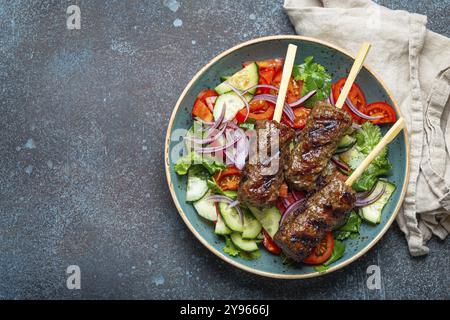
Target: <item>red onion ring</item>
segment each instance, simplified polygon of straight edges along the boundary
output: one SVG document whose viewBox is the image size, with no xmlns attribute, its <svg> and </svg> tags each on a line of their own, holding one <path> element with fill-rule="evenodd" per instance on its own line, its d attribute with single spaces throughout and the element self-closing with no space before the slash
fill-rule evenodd
<svg viewBox="0 0 450 320">
<path fill-rule="evenodd" d="M 302 199 L 295 202 L 287 207 L 279 223 L 279 225 L 282 225 L 287 218 L 289 216 L 297 209 L 303 205 L 307 198 L 306 197 Z"/>
<path fill-rule="evenodd" d="M 196 117 L 194 120 L 199 122 L 203 124 L 203 125 L 210 126 L 214 125 L 215 123 L 216 122 L 211 122 L 205 121 L 200 118 Z"/>
<path fill-rule="evenodd" d="M 271 89 L 277 91 L 279 91 L 279 88 L 273 85 L 263 84 L 259 84 L 254 86 L 253 86 L 243 91 L 242 94 L 245 94 L 254 89 L 263 88 Z"/>
<path fill-rule="evenodd" d="M 338 159 L 334 157 L 331 157 L 331 161 L 337 165 L 338 167 L 347 172 L 351 172 L 351 168 L 346 164 Z"/>
<path fill-rule="evenodd" d="M 226 196 L 220 195 L 213 195 L 211 196 L 210 196 L 206 199 L 215 202 L 225 202 L 229 204 L 229 206 L 235 202 L 236 201 Z M 244 216 L 238 204 L 235 204 L 234 207 L 236 209 L 240 216 L 241 222 L 243 225 L 244 221 Z"/>
<path fill-rule="evenodd" d="M 383 118 L 385 116 L 370 116 L 363 113 L 357 109 L 348 97 L 346 99 L 346 103 L 350 110 L 355 114 L 361 118 L 365 119 L 366 120 L 375 120 Z"/>
<path fill-rule="evenodd" d="M 269 94 L 261 94 L 253 97 L 253 100 L 257 101 L 258 100 L 262 100 L 271 102 L 275 104 L 276 104 L 277 96 Z M 286 102 L 284 104 L 283 111 L 286 115 L 291 121 L 294 121 L 295 117 L 294 113 L 290 105 Z"/>
<path fill-rule="evenodd" d="M 232 208 L 235 207 L 241 203 L 237 200 L 235 200 L 229 204 L 228 207 L 228 208 Z"/>
<path fill-rule="evenodd" d="M 195 143 L 200 144 L 204 144 L 212 142 L 218 139 L 223 134 L 227 127 L 226 123 L 225 122 L 221 129 L 220 127 L 218 132 L 215 136 L 211 136 L 215 129 L 216 128 L 210 128 L 206 137 L 206 138 L 203 139 L 199 138 L 189 137 L 185 138 L 192 141 Z"/>
<path fill-rule="evenodd" d="M 285 208 L 285 209 L 289 207 L 290 205 L 290 203 L 288 199 L 286 198 L 284 198 L 282 199 L 283 205 Z"/>
<path fill-rule="evenodd" d="M 215 122 L 212 127 L 212 129 L 214 129 L 218 127 L 219 127 L 223 120 L 225 115 L 225 111 L 226 105 L 225 103 L 224 106 L 222 109 L 218 119 Z"/>
<path fill-rule="evenodd" d="M 224 150 L 224 152 L 228 162 L 227 163 L 227 164 L 234 165 L 235 165 L 235 156 L 230 154 L 228 151 L 229 150 Z"/>
<path fill-rule="evenodd" d="M 222 107 L 221 113 L 216 121 L 212 122 L 205 121 L 197 117 L 196 117 L 195 121 L 196 120 L 203 124 L 207 126 L 211 126 L 213 127 L 209 129 L 214 129 L 218 127 L 219 127 L 222 122 L 224 118 L 225 112 L 225 104 L 223 109 Z"/>
<path fill-rule="evenodd" d="M 227 125 L 229 128 L 236 129 L 236 130 L 240 128 L 233 122 L 228 122 Z"/>
<path fill-rule="evenodd" d="M 194 149 L 196 152 L 203 153 L 211 153 L 227 149 L 232 146 L 243 137 L 240 135 L 236 135 L 235 133 L 233 140 L 230 142 L 222 146 L 210 147 L 198 147 Z"/>
<path fill-rule="evenodd" d="M 384 193 L 386 189 L 386 185 L 384 183 L 382 187 L 382 188 L 378 194 L 369 199 L 366 198 L 362 199 L 357 199 L 355 203 L 355 206 L 358 207 L 363 207 L 371 204 L 377 201 L 381 198 Z"/>
<path fill-rule="evenodd" d="M 361 127 L 362 126 L 356 123 L 352 123 L 352 128 L 356 130 L 360 129 Z"/>
<path fill-rule="evenodd" d="M 298 100 L 294 102 L 289 104 L 291 108 L 292 107 L 295 107 L 300 105 L 316 94 L 317 90 L 313 90 L 309 92 L 304 96 L 302 97 Z"/>
<path fill-rule="evenodd" d="M 329 96 L 330 103 L 331 105 L 335 105 L 334 97 L 332 91 Z"/>
<path fill-rule="evenodd" d="M 239 170 L 243 169 L 245 165 L 245 161 L 247 157 L 249 152 L 249 148 L 245 133 L 244 133 L 242 129 L 238 129 L 237 132 L 241 137 L 242 138 L 238 140 L 236 144 L 236 149 L 234 161 L 235 165 Z"/>
<path fill-rule="evenodd" d="M 357 193 L 356 197 L 358 198 L 356 199 L 362 199 L 366 198 L 371 195 L 374 190 L 375 190 L 376 184 L 374 184 L 372 188 L 370 190 L 362 192 Z"/>
<path fill-rule="evenodd" d="M 354 146 L 352 145 L 342 148 L 338 148 L 336 149 L 334 154 L 341 154 L 349 150 Z"/>
</svg>

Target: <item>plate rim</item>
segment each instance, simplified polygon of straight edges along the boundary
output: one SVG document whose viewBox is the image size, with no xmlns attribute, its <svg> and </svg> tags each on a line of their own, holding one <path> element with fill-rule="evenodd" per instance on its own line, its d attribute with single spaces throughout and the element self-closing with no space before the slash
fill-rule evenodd
<svg viewBox="0 0 450 320">
<path fill-rule="evenodd" d="M 410 143 L 406 126 L 403 131 L 406 150 L 406 160 L 404 181 L 399 200 L 390 219 L 386 223 L 376 237 L 361 250 L 349 259 L 338 264 L 322 272 L 317 271 L 305 274 L 282 274 L 258 270 L 243 264 L 229 257 L 209 244 L 197 231 L 190 222 L 179 202 L 175 192 L 170 174 L 169 151 L 170 137 L 175 117 L 182 101 L 189 90 L 197 80 L 208 68 L 221 59 L 239 49 L 261 42 L 277 40 L 297 40 L 317 43 L 334 49 L 352 59 L 356 57 L 347 51 L 331 43 L 311 37 L 296 35 L 277 35 L 257 38 L 240 43 L 224 51 L 213 58 L 199 70 L 187 84 L 179 97 L 171 114 L 166 132 L 164 158 L 167 183 L 171 194 L 172 199 L 182 219 L 188 228 L 200 242 L 209 250 L 218 257 L 229 264 L 240 269 L 256 275 L 277 279 L 304 279 L 316 277 L 331 273 L 344 267 L 355 261 L 365 254 L 377 243 L 390 227 L 397 216 L 403 202 L 409 182 L 410 166 Z M 364 68 L 378 81 L 386 92 L 393 103 L 397 114 L 403 115 L 391 91 L 384 82 L 371 68 L 364 64 Z"/>
</svg>

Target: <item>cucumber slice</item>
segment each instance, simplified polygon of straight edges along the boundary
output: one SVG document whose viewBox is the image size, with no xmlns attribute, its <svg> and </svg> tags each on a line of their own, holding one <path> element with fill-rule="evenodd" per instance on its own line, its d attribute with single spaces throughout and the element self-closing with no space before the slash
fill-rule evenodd
<svg viewBox="0 0 450 320">
<path fill-rule="evenodd" d="M 226 81 L 230 78 L 232 77 L 230 76 L 221 76 L 220 78 L 221 82 L 225 82 Z"/>
<path fill-rule="evenodd" d="M 243 101 L 237 94 L 233 92 L 229 92 L 221 95 L 217 98 L 213 112 L 214 119 L 217 120 L 220 116 L 222 112 L 222 108 L 226 108 L 225 109 L 224 121 L 228 121 L 232 120 L 241 109 L 245 107 L 245 105 Z"/>
<path fill-rule="evenodd" d="M 393 184 L 383 180 L 379 180 L 376 185 L 373 193 L 376 194 L 382 190 L 384 184 L 385 188 L 385 191 L 381 198 L 374 203 L 370 205 L 360 208 L 359 212 L 362 218 L 367 221 L 374 224 L 380 224 L 381 220 L 382 211 L 388 201 L 397 187 Z"/>
<path fill-rule="evenodd" d="M 279 211 L 276 207 L 268 208 L 261 210 L 255 207 L 249 207 L 250 211 L 252 212 L 254 216 L 260 223 L 264 229 L 272 238 L 278 230 L 281 217 L 281 215 Z"/>
<path fill-rule="evenodd" d="M 339 142 L 337 148 L 340 149 L 348 148 L 352 146 L 356 141 L 356 138 L 352 136 L 348 135 L 345 135 Z"/>
<path fill-rule="evenodd" d="M 361 158 L 359 153 L 355 146 L 354 146 L 345 152 L 340 154 L 339 156 L 341 160 L 348 164 L 349 164 L 350 160 L 352 159 L 359 158 L 357 157 Z"/>
<path fill-rule="evenodd" d="M 216 207 L 213 201 L 206 199 L 212 194 L 208 191 L 201 199 L 193 203 L 193 205 L 197 211 L 198 214 L 202 217 L 210 221 L 217 221 L 218 217 L 217 219 L 218 213 L 217 215 Z"/>
<path fill-rule="evenodd" d="M 215 90 L 217 93 L 222 94 L 229 92 L 232 90 L 227 84 L 229 84 L 238 90 L 243 91 L 252 87 L 258 84 L 259 80 L 259 72 L 258 67 L 256 63 L 252 63 L 247 66 L 236 73 L 227 79 L 216 87 Z M 254 94 L 257 88 L 250 90 L 249 93 Z"/>
<path fill-rule="evenodd" d="M 227 227 L 223 219 L 219 213 L 217 216 L 217 221 L 215 227 L 215 234 L 222 235 L 227 235 L 232 233 L 232 230 Z"/>
<path fill-rule="evenodd" d="M 204 178 L 197 176 L 188 173 L 187 187 L 186 196 L 186 201 L 191 202 L 199 200 L 207 193 L 208 189 L 207 181 Z"/>
<path fill-rule="evenodd" d="M 262 229 L 262 227 L 258 220 L 250 213 L 245 211 L 244 216 L 244 228 L 242 234 L 242 238 L 247 239 L 255 239 L 260 233 Z"/>
<path fill-rule="evenodd" d="M 226 196 L 234 200 L 238 199 L 237 198 L 237 192 L 235 191 L 229 190 L 227 190 L 223 192 L 225 196 Z"/>
<path fill-rule="evenodd" d="M 244 230 L 244 225 L 242 224 L 240 216 L 238 212 L 235 208 L 229 208 L 229 204 L 228 203 L 220 202 L 218 205 L 219 210 L 225 223 L 228 227 L 234 231 L 241 232 Z"/>
<path fill-rule="evenodd" d="M 235 232 L 230 235 L 231 240 L 236 247 L 244 251 L 251 252 L 257 250 L 258 248 L 257 244 L 255 240 L 249 240 L 243 239 L 240 233 L 236 232 Z"/>
</svg>

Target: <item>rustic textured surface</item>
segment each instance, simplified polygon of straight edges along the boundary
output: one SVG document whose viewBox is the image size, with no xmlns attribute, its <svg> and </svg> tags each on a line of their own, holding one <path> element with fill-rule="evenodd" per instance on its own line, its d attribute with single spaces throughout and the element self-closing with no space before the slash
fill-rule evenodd
<svg viewBox="0 0 450 320">
<path fill-rule="evenodd" d="M 352 265 L 325 277 L 303 281 L 279 281 L 261 278 L 233 268 L 209 253 L 190 233 L 178 215 L 167 190 L 163 166 L 163 140 L 170 113 L 181 90 L 200 67 L 218 53 L 244 40 L 266 35 L 294 33 L 279 1 L 181 1 L 179 8 L 176 1 L 160 1 L 81 1 L 82 25 L 79 31 L 66 30 L 66 7 L 78 1 L 0 1 L 0 83 L 1 87 L 0 136 L 0 298 L 357 298 L 449 298 L 449 241 L 430 241 L 430 256 L 414 259 L 409 256 L 403 236 L 396 226 L 392 227 L 376 247 Z M 406 1 L 377 1 L 389 7 L 419 12 L 429 16 L 429 27 L 450 37 L 448 22 L 450 1 Z M 382 274 L 382 290 L 367 290 L 365 269 L 372 264 L 380 265 Z M 82 290 L 68 290 L 65 286 L 67 265 L 80 265 Z"/>
</svg>

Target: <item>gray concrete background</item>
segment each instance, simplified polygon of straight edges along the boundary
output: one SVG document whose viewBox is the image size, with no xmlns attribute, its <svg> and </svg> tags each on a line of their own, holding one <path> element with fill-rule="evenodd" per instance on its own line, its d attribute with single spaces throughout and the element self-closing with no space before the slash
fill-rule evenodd
<svg viewBox="0 0 450 320">
<path fill-rule="evenodd" d="M 409 256 L 404 238 L 397 226 L 393 226 L 375 248 L 355 263 L 328 276 L 302 281 L 278 281 L 251 275 L 227 265 L 205 249 L 190 233 L 178 215 L 167 189 L 163 166 L 163 141 L 169 117 L 178 95 L 197 70 L 216 54 L 242 41 L 266 35 L 294 33 L 283 11 L 281 0 L 237 1 L 183 1 L 175 12 L 158 1 L 73 1 L 0 1 L 0 138 L 0 298 L 203 298 L 310 299 L 449 298 L 449 241 L 431 240 L 429 257 L 413 259 Z M 430 28 L 449 37 L 450 1 L 406 1 L 378 1 L 388 7 L 428 14 Z M 66 30 L 66 8 L 73 3 L 81 5 L 82 17 L 81 31 Z M 382 290 L 367 290 L 365 269 L 372 264 L 380 265 L 382 272 Z M 66 287 L 66 267 L 71 264 L 80 265 L 82 290 L 69 291 Z"/>
</svg>

